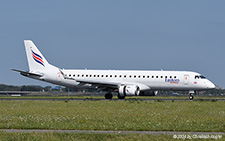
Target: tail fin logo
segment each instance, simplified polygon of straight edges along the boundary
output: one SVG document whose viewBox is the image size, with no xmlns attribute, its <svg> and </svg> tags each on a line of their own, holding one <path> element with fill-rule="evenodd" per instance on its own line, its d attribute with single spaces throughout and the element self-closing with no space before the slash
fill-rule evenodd
<svg viewBox="0 0 225 141">
<path fill-rule="evenodd" d="M 34 50 L 31 50 L 32 52 L 32 56 L 35 61 L 45 67 L 43 59 L 41 56 L 34 52 L 33 51 Z"/>
</svg>

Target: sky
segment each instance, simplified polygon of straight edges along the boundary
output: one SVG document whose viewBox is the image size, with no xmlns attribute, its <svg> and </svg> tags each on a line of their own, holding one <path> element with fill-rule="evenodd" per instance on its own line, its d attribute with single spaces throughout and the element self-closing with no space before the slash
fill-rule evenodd
<svg viewBox="0 0 225 141">
<path fill-rule="evenodd" d="M 81 0 L 40 0 L 36 1 L 26 0 L 18 1 L 0 1 L 0 56 L 1 64 L 0 83 L 12 85 L 39 85 L 46 86 L 51 84 L 27 78 L 22 76 L 17 73 L 10 70 L 10 68 L 14 68 L 22 70 L 28 70 L 28 66 L 24 46 L 23 40 L 32 40 L 50 63 L 60 68 L 81 69 L 131 70 L 183 70 L 199 72 L 204 75 L 215 84 L 220 86 L 225 87 L 225 18 L 225 1 L 221 0 L 214 1 L 210 0 L 190 0 L 186 1 L 176 0 L 138 0 L 97 0 L 93 1 Z"/>
</svg>

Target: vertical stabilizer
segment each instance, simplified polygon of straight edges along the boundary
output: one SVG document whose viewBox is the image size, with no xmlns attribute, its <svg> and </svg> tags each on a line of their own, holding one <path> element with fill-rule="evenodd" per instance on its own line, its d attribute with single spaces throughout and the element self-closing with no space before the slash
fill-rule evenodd
<svg viewBox="0 0 225 141">
<path fill-rule="evenodd" d="M 49 63 L 47 61 L 35 45 L 31 40 L 24 40 L 25 48 L 27 56 L 28 63 L 30 71 L 39 71 L 47 69 L 49 67 Z"/>
</svg>

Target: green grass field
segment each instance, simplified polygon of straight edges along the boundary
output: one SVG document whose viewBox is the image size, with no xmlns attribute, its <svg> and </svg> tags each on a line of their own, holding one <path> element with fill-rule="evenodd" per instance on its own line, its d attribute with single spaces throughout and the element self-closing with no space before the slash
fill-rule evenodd
<svg viewBox="0 0 225 141">
<path fill-rule="evenodd" d="M 161 140 L 160 141 L 166 140 L 165 141 L 169 140 L 173 140 L 173 135 L 155 135 L 137 134 L 87 134 L 82 134 L 64 133 L 10 133 L 0 132 L 0 137 L 1 141 L 18 140 L 27 140 L 44 141 L 42 140 L 55 141 L 68 140 L 68 141 L 87 140 L 93 141 L 98 140 L 109 140 L 116 141 L 120 140 L 124 141 L 131 140 L 136 141 L 138 140 L 143 141 L 147 140 L 146 141 L 152 140 L 153 141 Z"/>
<path fill-rule="evenodd" d="M 144 101 L 138 100 L 140 101 L 0 101 L 0 128 L 5 129 L 65 129 L 70 130 L 74 129 L 79 130 L 127 130 L 150 131 L 204 131 L 225 132 L 225 106 L 223 101 L 218 101 L 214 102 L 210 101 L 173 101 L 175 102 L 167 101 Z"/>
<path fill-rule="evenodd" d="M 46 133 L 34 133 L 36 132 L 30 133 L 12 133 L 0 132 L 0 140 L 3 141 L 8 141 L 13 140 L 11 141 L 18 140 L 22 140 L 22 141 L 26 140 L 31 141 L 29 140 L 41 141 L 45 140 L 52 141 L 58 141 L 65 140 L 72 141 L 83 140 L 94 141 L 99 140 L 118 141 L 125 141 L 129 140 L 134 141 L 150 141 L 148 140 L 155 141 L 162 141 L 175 140 L 176 138 L 172 137 L 175 135 L 159 135 L 139 134 L 98 134 L 80 133 L 76 134 L 72 133 L 54 133 L 50 132 Z M 205 139 L 208 140 L 215 140 L 215 139 L 219 141 L 222 140 L 224 140 L 222 135 L 218 136 L 219 135 L 215 135 L 211 138 Z M 184 137 L 182 138 L 179 139 L 181 140 L 187 140 L 187 136 L 183 135 L 180 135 Z M 200 138 L 197 138 L 192 135 L 190 136 L 194 139 L 192 140 L 200 140 Z"/>
</svg>

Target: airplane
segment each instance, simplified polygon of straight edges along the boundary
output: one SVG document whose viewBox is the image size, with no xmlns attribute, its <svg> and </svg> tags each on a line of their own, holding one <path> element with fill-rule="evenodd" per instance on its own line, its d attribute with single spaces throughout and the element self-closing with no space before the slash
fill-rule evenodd
<svg viewBox="0 0 225 141">
<path fill-rule="evenodd" d="M 118 92 L 117 99 L 125 99 L 126 96 L 139 96 L 145 91 L 151 90 L 152 92 L 151 96 L 156 96 L 159 90 L 166 90 L 181 91 L 185 90 L 189 91 L 189 99 L 191 100 L 194 98 L 193 94 L 197 91 L 214 89 L 215 85 L 205 77 L 197 72 L 187 71 L 151 71 L 129 70 L 103 70 L 71 69 L 61 69 L 48 63 L 48 62 L 42 54 L 31 40 L 24 40 L 25 48 L 29 67 L 29 71 L 23 71 L 15 69 L 12 69 L 13 71 L 20 72 L 21 75 L 31 78 L 63 86 L 77 88 L 90 88 L 96 89 L 107 92 L 105 95 L 105 99 L 112 99 L 113 97 L 112 92 Z"/>
</svg>

